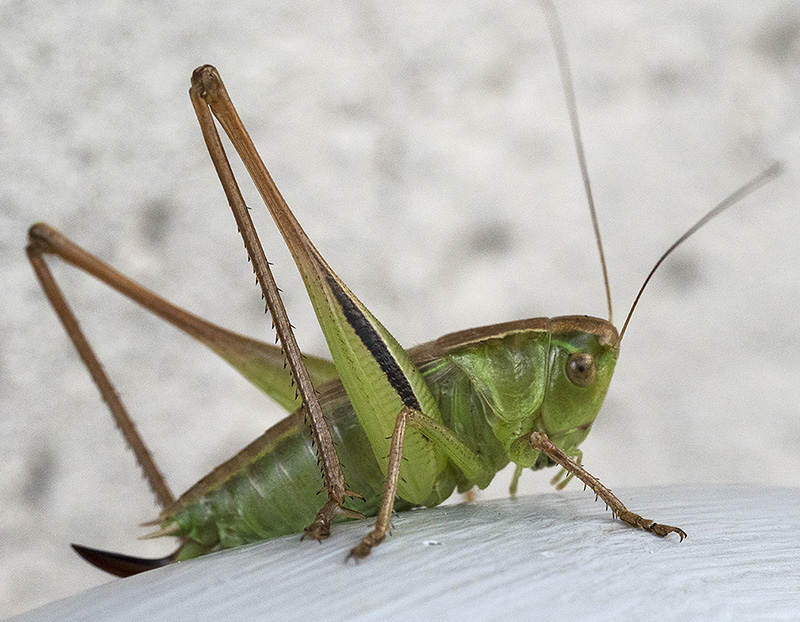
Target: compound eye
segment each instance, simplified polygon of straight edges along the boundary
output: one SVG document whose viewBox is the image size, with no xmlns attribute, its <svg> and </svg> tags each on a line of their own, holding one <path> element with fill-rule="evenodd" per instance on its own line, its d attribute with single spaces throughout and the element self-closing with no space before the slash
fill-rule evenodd
<svg viewBox="0 0 800 622">
<path fill-rule="evenodd" d="M 566 365 L 566 375 L 572 383 L 579 387 L 588 387 L 594 382 L 596 374 L 596 367 L 594 357 L 590 354 L 586 352 L 578 352 L 570 355 L 567 360 Z"/>
</svg>

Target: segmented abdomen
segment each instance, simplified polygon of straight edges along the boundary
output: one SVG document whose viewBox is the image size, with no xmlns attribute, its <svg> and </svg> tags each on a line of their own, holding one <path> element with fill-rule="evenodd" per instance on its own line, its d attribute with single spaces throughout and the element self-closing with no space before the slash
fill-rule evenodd
<svg viewBox="0 0 800 622">
<path fill-rule="evenodd" d="M 163 512 L 160 519 L 162 529 L 185 540 L 178 559 L 186 559 L 215 551 L 302 531 L 314 518 L 326 499 L 321 472 L 308 426 L 299 412 L 295 412 L 271 428 L 247 447 L 200 481 Z M 375 516 L 379 508 L 385 480 L 368 440 L 340 383 L 334 380 L 321 388 L 320 400 L 343 470 L 347 487 L 363 496 L 365 500 L 347 499 L 347 506 L 367 516 Z M 419 367 L 439 404 L 446 425 L 456 432 L 472 449 L 496 463 L 494 469 L 499 470 L 509 461 L 487 423 L 482 399 L 462 372 L 448 360 L 434 359 Z M 436 477 L 427 505 L 436 505 L 450 496 L 457 485 L 463 491 L 473 486 L 450 462 Z M 412 504 L 397 497 L 394 508 L 398 511 L 410 508 Z"/>
<path fill-rule="evenodd" d="M 217 468 L 178 499 L 175 505 L 165 510 L 161 516 L 161 527 L 187 539 L 180 555 L 181 560 L 211 552 L 288 534 L 301 532 L 313 519 L 325 500 L 322 477 L 308 426 L 297 411 L 274 426 L 234 457 Z M 332 382 L 323 392 L 321 400 L 348 486 L 365 497 L 365 501 L 351 500 L 348 506 L 369 516 L 376 514 L 382 493 L 384 479 L 365 435 L 340 384 Z"/>
</svg>

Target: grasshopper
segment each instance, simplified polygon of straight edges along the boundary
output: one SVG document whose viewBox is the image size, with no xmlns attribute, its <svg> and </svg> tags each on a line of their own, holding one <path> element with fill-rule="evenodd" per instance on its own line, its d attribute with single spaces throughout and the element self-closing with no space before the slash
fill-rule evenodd
<svg viewBox="0 0 800 622">
<path fill-rule="evenodd" d="M 232 333 L 179 308 L 122 275 L 45 224 L 34 224 L 29 231 L 28 256 L 45 292 L 104 398 L 162 508 L 151 537 L 172 536 L 181 539 L 177 551 L 161 559 L 143 559 L 72 545 L 81 556 L 106 571 L 123 576 L 219 550 L 301 531 L 304 537 L 324 540 L 337 519 L 376 516 L 375 526 L 351 549 L 350 558 L 363 559 L 387 537 L 393 511 L 440 504 L 454 492 L 486 487 L 498 471 L 512 461 L 516 466 L 512 489 L 525 468 L 562 467 L 554 482 L 561 488 L 572 478 L 580 479 L 625 524 L 662 536 L 687 536 L 681 528 L 653 521 L 629 510 L 608 488 L 581 466 L 580 444 L 588 435 L 606 395 L 627 326 L 640 297 L 656 269 L 673 250 L 700 227 L 778 173 L 777 165 L 769 168 L 711 210 L 664 253 L 645 280 L 620 331 L 612 325 L 611 296 L 577 120 L 562 36 L 553 11 L 548 10 L 602 266 L 610 319 L 581 316 L 526 319 L 466 330 L 405 350 L 334 273 L 306 235 L 276 187 L 240 119 L 216 69 L 206 64 L 193 72 L 190 95 L 210 156 L 220 179 L 280 341 L 279 348 Z M 92 275 L 205 344 L 292 413 L 179 497 L 175 499 L 70 309 L 43 258 L 50 253 Z M 299 269 L 332 356 L 332 360 L 302 355 L 216 126 L 223 128 L 264 200 Z M 293 383 L 285 381 L 287 365 Z"/>
</svg>

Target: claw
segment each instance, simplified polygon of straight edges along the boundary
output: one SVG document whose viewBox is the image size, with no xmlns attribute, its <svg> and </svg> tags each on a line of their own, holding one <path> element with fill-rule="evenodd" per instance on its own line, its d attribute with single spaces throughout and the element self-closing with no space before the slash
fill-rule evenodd
<svg viewBox="0 0 800 622">
<path fill-rule="evenodd" d="M 660 537 L 664 537 L 671 533 L 676 533 L 680 538 L 680 542 L 688 535 L 680 528 L 668 525 L 657 523 L 649 519 L 645 519 L 639 515 L 629 511 L 619 513 L 618 518 L 630 526 L 642 529 Z"/>
<path fill-rule="evenodd" d="M 313 539 L 321 543 L 322 541 L 330 536 L 330 525 L 320 520 L 316 519 L 311 524 L 304 529 L 304 533 L 301 537 L 301 541 L 307 538 Z"/>
<path fill-rule="evenodd" d="M 330 536 L 330 524 L 334 517 L 338 515 L 342 515 L 354 519 L 362 519 L 366 518 L 364 514 L 350 509 L 343 506 L 341 501 L 334 499 L 329 499 L 317 514 L 314 520 L 310 525 L 305 528 L 301 540 L 308 538 L 312 538 L 320 542 Z M 364 499 L 355 493 L 348 492 L 348 495 Z"/>
<path fill-rule="evenodd" d="M 664 537 L 671 533 L 676 533 L 679 537 L 681 542 L 688 536 L 682 529 L 672 526 L 663 524 L 653 523 L 647 530 L 660 537 Z"/>
</svg>

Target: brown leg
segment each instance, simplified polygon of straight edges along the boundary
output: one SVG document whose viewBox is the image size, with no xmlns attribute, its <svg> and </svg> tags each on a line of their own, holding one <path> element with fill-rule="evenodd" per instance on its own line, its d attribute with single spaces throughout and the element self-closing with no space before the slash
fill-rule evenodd
<svg viewBox="0 0 800 622">
<path fill-rule="evenodd" d="M 174 498 L 143 440 L 136 429 L 119 396 L 79 326 L 76 318 L 54 278 L 43 256 L 52 253 L 61 255 L 65 248 L 72 251 L 72 255 L 91 263 L 92 256 L 73 245 L 56 231 L 46 225 L 39 223 L 31 227 L 26 252 L 43 289 L 83 361 L 100 391 L 127 443 L 132 450 L 150 486 L 162 508 L 174 504 Z"/>
<path fill-rule="evenodd" d="M 192 77 L 190 95 L 207 147 L 232 211 L 272 319 L 293 379 L 296 383 L 306 416 L 311 428 L 329 499 L 306 530 L 303 536 L 321 540 L 330 534 L 330 523 L 334 516 L 341 513 L 352 516 L 358 514 L 342 507 L 346 496 L 359 496 L 346 489 L 340 463 L 310 376 L 304 362 L 262 246 L 224 150 L 212 113 L 220 120 L 266 201 L 280 202 L 285 211 L 290 213 L 261 160 L 228 95 L 216 69 L 207 65 L 196 69 Z"/>
<path fill-rule="evenodd" d="M 381 543 L 384 539 L 391 526 L 391 518 L 398 485 L 400 468 L 402 459 L 403 445 L 408 416 L 413 411 L 405 406 L 397 417 L 394 430 L 392 434 L 384 494 L 374 528 L 370 533 L 363 537 L 359 544 L 349 552 L 347 559 L 362 559 L 369 555 L 371 549 Z"/>
<path fill-rule="evenodd" d="M 391 516 L 397 491 L 403 454 L 403 447 L 406 428 L 411 426 L 444 451 L 452 462 L 460 469 L 467 479 L 483 489 L 487 486 L 495 473 L 494 468 L 461 441 L 453 431 L 418 410 L 404 406 L 397 417 L 391 438 L 384 494 L 374 530 L 365 536 L 358 545 L 351 550 L 347 558 L 359 559 L 367 556 L 372 548 L 382 542 L 390 528 Z"/>
<path fill-rule="evenodd" d="M 562 467 L 556 475 L 551 479 L 550 484 L 558 490 L 562 490 L 567 486 L 574 476 L 573 473 Z M 580 466 L 582 463 L 583 454 L 581 450 L 576 448 L 569 454 L 567 454 L 574 462 Z"/>
<path fill-rule="evenodd" d="M 85 336 L 46 262 L 46 255 L 54 255 L 85 273 L 89 274 L 157 316 L 201 342 L 224 358 L 254 383 L 251 369 L 257 370 L 258 386 L 288 408 L 294 408 L 294 392 L 278 388 L 285 382 L 285 358 L 279 348 L 227 330 L 173 304 L 127 277 L 73 242 L 46 223 L 35 223 L 29 230 L 27 254 L 43 289 L 110 409 L 113 417 L 162 507 L 171 505 L 173 497 L 136 428 Z M 332 375 L 330 362 L 306 355 L 305 360 L 311 362 L 319 380 L 324 382 Z"/>
<path fill-rule="evenodd" d="M 679 535 L 681 542 L 687 535 L 682 529 L 668 525 L 660 524 L 629 511 L 617 497 L 595 477 L 574 461 L 554 444 L 544 433 L 534 432 L 530 435 L 530 443 L 531 447 L 544 453 L 568 472 L 579 479 L 602 499 L 615 516 L 630 526 L 648 531 L 658 536 L 663 537 L 671 533 Z"/>
</svg>

